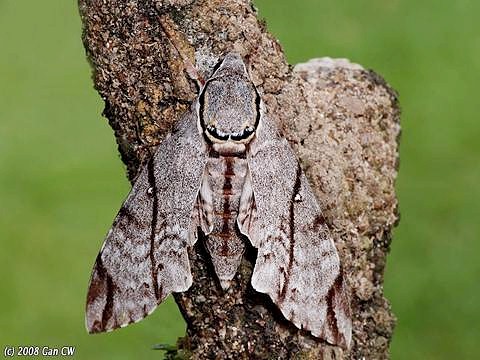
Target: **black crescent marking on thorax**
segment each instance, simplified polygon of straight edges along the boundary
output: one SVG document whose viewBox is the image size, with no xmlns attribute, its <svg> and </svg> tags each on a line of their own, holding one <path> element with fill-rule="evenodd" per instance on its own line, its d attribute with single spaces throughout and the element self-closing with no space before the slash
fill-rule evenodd
<svg viewBox="0 0 480 360">
<path fill-rule="evenodd" d="M 206 126 L 204 120 L 203 114 L 205 102 L 205 91 L 209 81 L 207 80 L 199 96 L 199 100 L 198 98 L 199 104 L 199 109 L 198 114 L 201 128 L 203 133 L 205 132 Z"/>
<path fill-rule="evenodd" d="M 158 284 L 158 271 L 156 265 L 154 253 L 155 243 L 155 236 L 157 224 L 158 206 L 158 195 L 154 170 L 154 158 L 152 157 L 148 163 L 148 178 L 149 184 L 152 189 L 153 202 L 152 209 L 151 223 L 150 242 L 150 247 L 149 254 L 151 262 L 151 274 L 154 291 L 157 300 L 159 300 L 160 296 Z"/>
<path fill-rule="evenodd" d="M 289 207 L 289 238 L 290 242 L 289 251 L 289 258 L 287 268 L 285 275 L 285 281 L 283 286 L 279 295 L 279 302 L 283 302 L 285 298 L 291 275 L 291 273 L 294 261 L 294 255 L 295 239 L 294 235 L 295 227 L 295 211 L 294 207 L 295 203 L 295 199 L 298 194 L 300 190 L 301 182 L 301 167 L 299 163 L 297 165 L 296 176 Z"/>
<path fill-rule="evenodd" d="M 255 91 L 256 97 L 255 96 L 256 115 L 256 120 L 254 126 L 255 131 L 258 127 L 261 117 L 261 98 L 256 87 L 252 84 Z"/>
</svg>

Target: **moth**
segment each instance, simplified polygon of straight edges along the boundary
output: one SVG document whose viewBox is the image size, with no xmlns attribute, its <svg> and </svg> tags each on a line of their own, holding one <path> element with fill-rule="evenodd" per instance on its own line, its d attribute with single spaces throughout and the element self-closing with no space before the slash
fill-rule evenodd
<svg viewBox="0 0 480 360">
<path fill-rule="evenodd" d="M 191 109 L 159 146 L 155 154 L 142 169 L 111 227 L 94 265 L 88 292 L 86 310 L 86 327 L 90 333 L 109 331 L 139 321 L 151 313 L 170 293 L 186 291 L 193 284 L 187 250 L 197 242 L 199 230 L 206 236 L 205 244 L 221 287 L 226 290 L 236 273 L 248 242 L 258 250 L 251 281 L 254 290 L 269 295 L 285 317 L 297 327 L 333 344 L 349 347 L 351 340 L 351 317 L 348 298 L 337 251 L 316 198 L 287 140 L 279 135 L 274 123 L 268 118 L 260 94 L 250 79 L 244 62 L 237 53 L 228 53 L 203 85 Z"/>
</svg>

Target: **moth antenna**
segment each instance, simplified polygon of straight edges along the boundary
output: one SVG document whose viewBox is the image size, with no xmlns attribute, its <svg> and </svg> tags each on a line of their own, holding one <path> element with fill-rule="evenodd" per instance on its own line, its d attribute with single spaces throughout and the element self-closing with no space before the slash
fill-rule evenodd
<svg viewBox="0 0 480 360">
<path fill-rule="evenodd" d="M 196 82 L 197 88 L 200 89 L 204 86 L 206 81 L 205 79 L 200 73 L 197 69 L 188 59 L 184 59 L 185 66 L 185 70 L 189 77 Z"/>
<path fill-rule="evenodd" d="M 198 91 L 205 83 L 205 79 L 200 74 L 192 63 L 187 56 L 180 51 L 180 46 L 177 46 L 175 38 L 176 38 L 171 27 L 168 22 L 170 20 L 168 16 L 159 14 L 158 18 L 160 26 L 167 37 L 170 43 L 184 63 L 184 70 L 190 79 L 194 80 L 197 86 Z"/>
</svg>

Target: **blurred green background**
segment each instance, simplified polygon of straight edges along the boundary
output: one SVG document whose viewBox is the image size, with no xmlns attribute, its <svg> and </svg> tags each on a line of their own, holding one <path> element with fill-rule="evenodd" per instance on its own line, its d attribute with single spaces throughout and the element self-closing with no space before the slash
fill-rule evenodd
<svg viewBox="0 0 480 360">
<path fill-rule="evenodd" d="M 387 266 L 385 291 L 399 320 L 391 347 L 392 359 L 479 359 L 480 321 L 480 218 L 480 123 L 477 111 L 480 64 L 480 2 L 472 0 L 449 1 L 377 0 L 370 1 L 256 0 L 260 15 L 266 19 L 270 30 L 280 39 L 291 64 L 320 56 L 346 57 L 378 72 L 399 92 L 402 109 L 401 167 L 397 184 L 402 220 L 395 233 Z M 103 238 L 129 188 L 111 130 L 101 114 L 104 105 L 93 88 L 80 37 L 81 25 L 75 1 L 56 0 L 34 1 L 0 0 L 0 310 L 0 346 L 25 344 L 54 346 L 76 345 L 76 358 L 101 359 L 162 358 L 148 346 L 158 343 L 172 343 L 184 332 L 184 323 L 171 299 L 143 322 L 106 335 L 88 336 L 84 329 L 84 305 L 87 285 L 92 265 Z"/>
</svg>

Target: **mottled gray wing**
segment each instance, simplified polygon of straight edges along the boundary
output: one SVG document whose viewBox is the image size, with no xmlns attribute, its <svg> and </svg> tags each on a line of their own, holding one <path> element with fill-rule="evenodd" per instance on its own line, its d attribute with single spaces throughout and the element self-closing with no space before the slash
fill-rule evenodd
<svg viewBox="0 0 480 360">
<path fill-rule="evenodd" d="M 187 290 L 192 282 L 187 247 L 193 245 L 196 240 L 197 219 L 192 219 L 192 213 L 206 162 L 205 145 L 197 129 L 194 115 L 188 114 L 179 124 L 171 135 L 162 142 L 150 162 L 143 167 L 130 193 L 121 208 L 108 234 L 94 266 L 87 297 L 86 316 L 86 326 L 90 333 L 108 331 L 142 319 L 153 311 L 156 307 L 168 294 Z"/>
<path fill-rule="evenodd" d="M 278 306 L 285 317 L 298 327 L 310 331 L 314 336 L 325 339 L 330 343 L 348 347 L 351 339 L 351 320 L 349 300 L 344 283 L 338 254 L 317 201 L 297 160 L 287 141 L 279 136 L 275 127 L 268 119 L 264 119 L 254 139 L 248 156 L 253 190 L 254 214 L 239 224 L 241 230 L 258 250 L 258 254 L 252 278 L 252 285 L 257 291 L 268 294 Z"/>
</svg>

